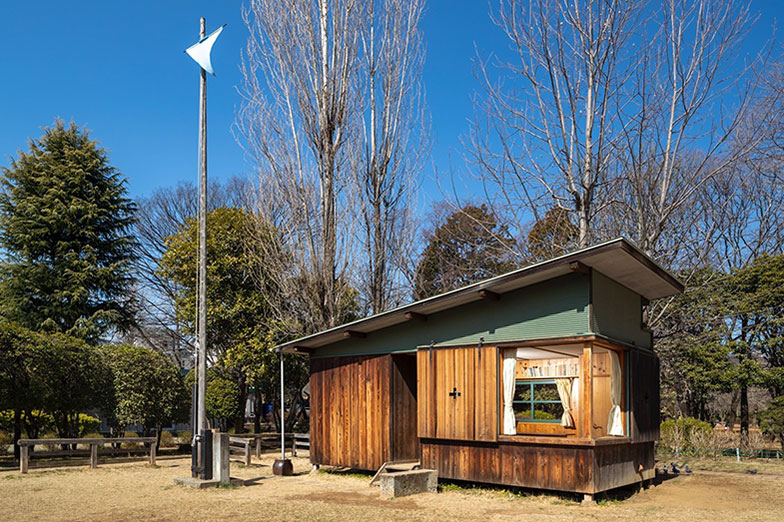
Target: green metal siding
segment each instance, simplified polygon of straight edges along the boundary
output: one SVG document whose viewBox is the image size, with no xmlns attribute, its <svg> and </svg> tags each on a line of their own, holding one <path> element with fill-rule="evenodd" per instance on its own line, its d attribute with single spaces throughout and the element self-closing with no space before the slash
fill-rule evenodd
<svg viewBox="0 0 784 522">
<path fill-rule="evenodd" d="M 593 269 L 592 290 L 593 332 L 620 341 L 642 347 L 651 348 L 651 341 L 650 334 L 642 328 L 641 320 L 642 304 L 642 296 Z"/>
<path fill-rule="evenodd" d="M 319 348 L 312 356 L 320 357 L 414 351 L 418 346 L 429 345 L 432 341 L 436 345 L 477 344 L 482 336 L 487 343 L 584 335 L 590 333 L 590 282 L 588 276 L 574 273 L 536 284 L 516 291 L 503 294 L 499 301 L 483 300 L 429 316 L 425 322 L 413 320 L 370 333 L 365 339 L 348 339 Z"/>
</svg>

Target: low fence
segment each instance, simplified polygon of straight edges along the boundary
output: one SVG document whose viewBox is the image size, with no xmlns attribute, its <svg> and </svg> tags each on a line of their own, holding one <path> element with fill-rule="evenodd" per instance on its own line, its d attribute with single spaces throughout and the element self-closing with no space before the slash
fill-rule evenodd
<svg viewBox="0 0 784 522">
<path fill-rule="evenodd" d="M 249 440 L 254 449 L 254 456 L 259 459 L 264 451 L 269 451 L 280 450 L 280 446 L 281 438 L 280 433 L 268 432 L 264 433 L 250 433 L 234 434 L 230 437 L 234 439 L 245 439 Z M 293 455 L 296 456 L 296 449 L 309 449 L 309 442 L 310 438 L 309 434 L 286 433 L 284 436 L 285 440 L 284 443 L 286 448 L 292 448 Z M 307 440 L 307 446 L 303 443 Z"/>
<path fill-rule="evenodd" d="M 672 455 L 678 458 L 687 456 L 692 457 L 712 458 L 727 457 L 735 457 L 738 462 L 742 459 L 784 459 L 784 451 L 778 449 L 762 448 L 718 447 L 671 446 L 659 443 L 656 450 L 658 454 Z"/>
<path fill-rule="evenodd" d="M 89 456 L 90 468 L 97 468 L 99 455 L 138 454 L 149 454 L 149 461 L 151 465 L 155 465 L 156 459 L 156 437 L 141 437 L 139 438 L 73 438 L 51 439 L 21 439 L 17 442 L 20 447 L 20 473 L 27 473 L 31 456 L 31 449 L 38 445 L 88 445 L 90 450 L 62 450 L 34 452 L 35 458 Z M 101 448 L 102 445 L 117 443 L 149 444 L 149 448 Z"/>
</svg>

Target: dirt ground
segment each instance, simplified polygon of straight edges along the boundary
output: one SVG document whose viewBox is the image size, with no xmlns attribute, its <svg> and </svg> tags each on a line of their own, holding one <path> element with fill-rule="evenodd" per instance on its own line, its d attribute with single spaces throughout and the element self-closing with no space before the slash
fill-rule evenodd
<svg viewBox="0 0 784 522">
<path fill-rule="evenodd" d="M 446 485 L 441 492 L 393 499 L 382 497 L 378 488 L 368 487 L 368 476 L 323 471 L 310 475 L 307 458 L 294 459 L 296 477 L 274 477 L 270 471 L 274 456 L 270 454 L 246 468 L 232 462 L 232 475 L 251 480 L 247 486 L 198 490 L 173 485 L 173 478 L 189 475 L 189 459 L 159 460 L 159 466 L 154 468 L 142 463 L 106 464 L 94 470 L 84 467 L 31 470 L 26 476 L 14 471 L 0 471 L 0 519 L 7 521 L 28 520 L 290 520 L 294 521 L 325 520 L 526 520 L 632 520 L 652 517 L 676 520 L 781 520 L 784 512 L 784 476 L 761 472 L 755 474 L 701 471 L 671 479 L 638 493 L 620 491 L 600 500 L 596 507 L 581 507 L 573 497 L 536 493 L 516 493 L 501 489 Z"/>
</svg>

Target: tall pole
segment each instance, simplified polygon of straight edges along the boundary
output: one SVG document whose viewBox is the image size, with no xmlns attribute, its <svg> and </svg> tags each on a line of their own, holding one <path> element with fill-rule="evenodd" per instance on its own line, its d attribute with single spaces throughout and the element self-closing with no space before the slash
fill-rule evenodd
<svg viewBox="0 0 784 522">
<path fill-rule="evenodd" d="M 284 352 L 280 351 L 280 389 L 280 407 L 281 441 L 281 459 L 285 459 L 285 440 L 284 436 L 285 428 L 284 405 L 284 372 L 283 353 Z"/>
<path fill-rule="evenodd" d="M 199 289 L 198 331 L 199 345 L 198 372 L 198 408 L 197 431 L 207 430 L 206 415 L 206 355 L 207 351 L 206 302 L 206 286 L 207 228 L 206 224 L 207 210 L 207 142 L 206 105 L 206 71 L 200 67 L 199 161 L 200 187 L 199 230 Z M 206 34 L 206 20 L 202 17 L 200 21 L 200 38 L 204 38 Z"/>
</svg>

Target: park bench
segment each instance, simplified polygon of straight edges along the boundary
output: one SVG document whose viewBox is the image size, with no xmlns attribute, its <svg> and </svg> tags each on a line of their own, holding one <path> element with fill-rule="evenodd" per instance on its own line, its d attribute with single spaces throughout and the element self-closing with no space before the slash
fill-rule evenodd
<svg viewBox="0 0 784 522">
<path fill-rule="evenodd" d="M 141 437 L 139 438 L 73 438 L 51 439 L 21 439 L 17 442 L 20 447 L 20 473 L 27 473 L 30 459 L 31 448 L 37 445 L 89 445 L 89 453 L 85 450 L 59 450 L 36 453 L 37 457 L 63 456 L 68 457 L 89 455 L 91 468 L 97 468 L 99 455 L 113 455 L 127 453 L 149 453 L 149 461 L 151 465 L 155 465 L 156 455 L 156 437 Z M 149 444 L 149 448 L 113 448 L 99 449 L 99 446 L 114 443 L 142 443 Z"/>
<path fill-rule="evenodd" d="M 233 434 L 232 437 L 239 439 L 249 439 L 254 446 L 254 454 L 256 458 L 260 458 L 263 450 L 266 449 L 271 450 L 280 449 L 280 433 L 270 432 L 263 433 L 249 433 Z M 293 435 L 286 432 L 285 437 L 287 444 L 293 440 Z"/>
<path fill-rule="evenodd" d="M 250 438 L 245 438 L 233 436 L 229 438 L 229 451 L 230 455 L 229 459 L 234 461 L 243 463 L 246 466 L 250 466 L 251 462 L 251 452 L 250 447 L 252 442 Z"/>
<path fill-rule="evenodd" d="M 310 435 L 306 433 L 301 433 L 299 434 L 294 434 L 292 438 L 292 455 L 296 457 L 298 449 L 302 449 L 306 450 L 310 453 Z"/>
</svg>

